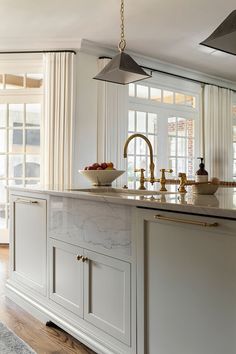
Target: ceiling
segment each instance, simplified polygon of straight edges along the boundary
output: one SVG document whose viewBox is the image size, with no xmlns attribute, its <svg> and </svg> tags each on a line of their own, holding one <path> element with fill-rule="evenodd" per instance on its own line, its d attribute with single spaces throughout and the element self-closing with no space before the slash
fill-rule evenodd
<svg viewBox="0 0 236 354">
<path fill-rule="evenodd" d="M 175 64 L 200 71 L 236 82 L 236 57 L 209 49 L 199 45 L 200 42 L 210 35 L 213 31 L 236 7 L 235 0 L 125 0 L 125 13 L 127 48 L 132 51 Z M 119 39 L 120 24 L 119 19 L 120 0 L 42 0 L 38 1 L 28 0 L 0 0 L 1 19 L 0 24 L 0 51 L 9 50 L 37 48 L 43 49 L 44 45 L 51 43 L 67 42 L 69 47 L 81 39 L 85 39 L 110 46 L 116 46 Z"/>
</svg>

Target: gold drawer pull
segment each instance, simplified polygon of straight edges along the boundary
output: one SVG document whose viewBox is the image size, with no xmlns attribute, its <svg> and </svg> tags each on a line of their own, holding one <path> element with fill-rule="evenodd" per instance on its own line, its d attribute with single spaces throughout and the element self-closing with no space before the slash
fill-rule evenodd
<svg viewBox="0 0 236 354">
<path fill-rule="evenodd" d="M 26 199 L 20 198 L 19 198 L 15 200 L 15 203 L 32 204 L 38 204 L 38 201 Z"/>
<path fill-rule="evenodd" d="M 198 221 L 185 219 L 179 218 L 173 218 L 160 215 L 155 215 L 154 218 L 160 220 L 166 221 L 170 221 L 178 223 L 188 224 L 201 226 L 206 227 L 215 227 L 219 226 L 219 224 L 215 222 L 216 223 L 210 223 Z"/>
</svg>

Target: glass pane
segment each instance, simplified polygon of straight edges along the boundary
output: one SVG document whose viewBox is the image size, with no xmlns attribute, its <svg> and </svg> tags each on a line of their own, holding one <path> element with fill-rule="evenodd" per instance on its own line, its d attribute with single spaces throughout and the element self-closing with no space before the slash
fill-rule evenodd
<svg viewBox="0 0 236 354">
<path fill-rule="evenodd" d="M 8 183 L 10 186 L 18 186 L 23 185 L 23 179 L 12 179 L 14 180 L 9 180 Z"/>
<path fill-rule="evenodd" d="M 169 137 L 169 155 L 172 156 L 176 156 L 177 151 L 176 150 L 176 138 L 174 137 Z"/>
<path fill-rule="evenodd" d="M 0 127 L 6 127 L 6 123 L 7 109 L 7 105 L 5 104 L 0 104 Z"/>
<path fill-rule="evenodd" d="M 32 129 L 31 129 L 25 131 L 25 136 L 26 152 L 29 153 L 40 153 L 40 130 Z"/>
<path fill-rule="evenodd" d="M 135 95 L 135 85 L 131 83 L 130 85 L 129 83 L 129 95 L 130 97 L 134 97 Z"/>
<path fill-rule="evenodd" d="M 187 173 L 189 177 L 193 177 L 194 175 L 194 160 L 192 159 L 188 159 L 187 163 L 188 165 L 188 169 Z"/>
<path fill-rule="evenodd" d="M 134 163 L 134 156 L 128 156 L 128 164 L 127 168 L 128 178 L 129 181 L 132 177 L 133 180 L 134 172 L 134 168 L 135 170 Z"/>
<path fill-rule="evenodd" d="M 188 120 L 186 121 L 187 135 L 189 137 L 194 137 L 194 121 L 192 120 Z"/>
<path fill-rule="evenodd" d="M 0 229 L 5 229 L 6 227 L 6 206 L 4 205 L 0 205 Z"/>
<path fill-rule="evenodd" d="M 23 164 L 24 158 L 23 160 L 23 155 L 9 155 L 9 178 L 16 178 L 14 177 L 22 178 L 23 176 Z"/>
<path fill-rule="evenodd" d="M 40 127 L 41 106 L 40 104 L 26 104 L 26 126 L 29 127 Z"/>
<path fill-rule="evenodd" d="M 148 86 L 138 85 L 136 85 L 137 95 L 136 93 L 137 97 L 147 99 L 148 97 Z"/>
<path fill-rule="evenodd" d="M 24 88 L 24 74 L 14 74 L 16 75 L 9 74 L 5 74 L 5 88 L 8 89 L 20 89 Z"/>
<path fill-rule="evenodd" d="M 10 129 L 9 132 L 9 152 L 18 153 L 24 152 L 23 151 L 23 130 L 19 129 Z"/>
<path fill-rule="evenodd" d="M 168 118 L 168 135 L 174 135 L 178 134 L 176 132 L 176 119 L 175 117 L 172 117 Z"/>
<path fill-rule="evenodd" d="M 146 132 L 146 112 L 137 112 L 137 129 L 136 127 L 137 132 Z"/>
<path fill-rule="evenodd" d="M 6 152 L 6 130 L 1 130 L 0 128 L 0 152 L 2 153 Z"/>
<path fill-rule="evenodd" d="M 0 74 L 0 89 L 3 89 L 3 76 L 4 75 Z"/>
<path fill-rule="evenodd" d="M 26 155 L 26 167 L 25 176 L 28 177 L 40 177 L 40 156 L 34 155 Z"/>
<path fill-rule="evenodd" d="M 139 155 L 146 155 L 146 144 L 144 140 L 140 138 L 136 138 L 136 154 Z"/>
<path fill-rule="evenodd" d="M 187 153 L 188 157 L 194 157 L 194 139 L 190 138 L 187 140 Z"/>
<path fill-rule="evenodd" d="M 173 92 L 164 90 L 163 93 L 163 101 L 164 103 L 173 104 L 174 100 L 174 94 Z"/>
<path fill-rule="evenodd" d="M 0 155 L 0 178 L 6 177 L 6 156 L 2 155 Z"/>
<path fill-rule="evenodd" d="M 186 173 L 186 160 L 182 158 L 178 158 L 177 161 L 177 170 L 178 172 L 182 172 Z"/>
<path fill-rule="evenodd" d="M 186 120 L 182 118 L 178 118 L 177 128 L 178 132 L 178 136 L 185 136 L 186 134 Z"/>
<path fill-rule="evenodd" d="M 137 156 L 136 159 L 136 164 L 135 168 L 137 169 L 141 169 L 142 168 L 146 170 L 146 157 L 144 156 Z"/>
<path fill-rule="evenodd" d="M 190 96 L 186 95 L 185 98 L 185 105 L 192 106 L 190 107 L 196 108 L 196 98 L 194 96 Z"/>
<path fill-rule="evenodd" d="M 233 175 L 236 176 L 236 160 L 234 160 L 233 163 Z"/>
<path fill-rule="evenodd" d="M 137 139 L 132 139 L 134 140 L 131 140 L 128 146 L 128 154 L 134 154 L 135 152 L 135 140 Z M 129 136 L 131 135 L 130 133 Z"/>
<path fill-rule="evenodd" d="M 2 181 L 0 181 L 0 204 L 2 204 L 6 203 L 6 192 L 7 194 L 6 185 L 6 181 L 4 180 Z"/>
<path fill-rule="evenodd" d="M 233 157 L 236 158 L 236 143 L 233 143 Z"/>
<path fill-rule="evenodd" d="M 161 102 L 162 100 L 162 90 L 160 89 L 154 88 L 150 88 L 150 95 L 152 100 L 157 100 L 155 101 Z"/>
<path fill-rule="evenodd" d="M 185 104 L 185 95 L 181 93 L 177 93 L 176 91 L 175 96 L 175 103 L 178 104 L 183 104 L 181 105 Z"/>
<path fill-rule="evenodd" d="M 236 126 L 233 126 L 233 139 L 236 143 Z"/>
<path fill-rule="evenodd" d="M 26 76 L 26 88 L 38 88 L 42 87 L 43 83 L 43 74 L 38 74 L 28 73 Z"/>
<path fill-rule="evenodd" d="M 178 156 L 186 156 L 186 139 L 184 138 L 178 138 L 177 141 L 177 146 Z"/>
<path fill-rule="evenodd" d="M 28 186 L 33 185 L 31 186 L 35 185 L 39 185 L 40 183 L 41 182 L 37 179 L 32 179 L 34 180 L 31 179 L 29 180 L 25 180 L 25 184 Z"/>
<path fill-rule="evenodd" d="M 152 113 L 148 113 L 148 133 L 156 134 L 157 132 L 157 115 Z"/>
<path fill-rule="evenodd" d="M 176 176 L 177 175 L 176 166 L 176 159 L 172 158 L 174 159 L 170 158 L 169 161 L 169 168 L 173 170 L 173 175 Z"/>
<path fill-rule="evenodd" d="M 23 126 L 24 112 L 24 104 L 9 104 L 9 126 L 12 127 L 21 127 Z"/>
<path fill-rule="evenodd" d="M 135 131 L 135 111 L 133 111 L 129 110 L 128 121 L 128 131 L 133 131 L 131 132 Z"/>
</svg>

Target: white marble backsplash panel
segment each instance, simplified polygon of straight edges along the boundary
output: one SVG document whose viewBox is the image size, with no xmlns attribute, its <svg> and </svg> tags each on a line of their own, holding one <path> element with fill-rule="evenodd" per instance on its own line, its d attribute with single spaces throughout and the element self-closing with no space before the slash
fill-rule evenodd
<svg viewBox="0 0 236 354">
<path fill-rule="evenodd" d="M 108 202 L 99 202 L 80 199 L 68 198 L 64 197 L 50 196 L 49 203 L 49 237 L 61 240 L 66 242 L 84 247 L 99 247 L 107 250 L 111 250 L 120 255 L 129 256 L 131 255 L 131 206 L 113 204 Z"/>
</svg>

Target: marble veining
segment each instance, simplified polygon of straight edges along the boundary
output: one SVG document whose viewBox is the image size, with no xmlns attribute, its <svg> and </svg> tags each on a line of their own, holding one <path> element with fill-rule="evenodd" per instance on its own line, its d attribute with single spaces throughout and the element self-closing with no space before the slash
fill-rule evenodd
<svg viewBox="0 0 236 354">
<path fill-rule="evenodd" d="M 53 196 L 51 196 L 49 200 L 49 211 L 50 215 L 49 220 L 49 237 L 63 240 L 66 242 L 78 244 L 87 244 L 99 246 L 110 250 L 114 249 L 118 250 L 125 255 L 130 255 L 131 243 L 131 208 L 127 206 L 123 206 L 109 203 L 104 203 L 79 199 Z"/>
</svg>

